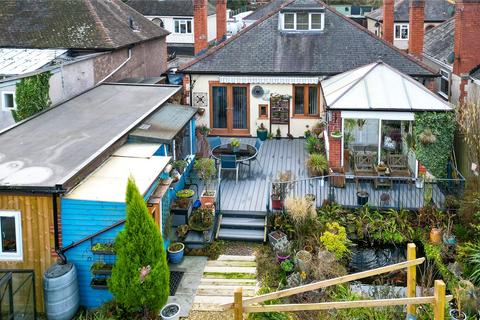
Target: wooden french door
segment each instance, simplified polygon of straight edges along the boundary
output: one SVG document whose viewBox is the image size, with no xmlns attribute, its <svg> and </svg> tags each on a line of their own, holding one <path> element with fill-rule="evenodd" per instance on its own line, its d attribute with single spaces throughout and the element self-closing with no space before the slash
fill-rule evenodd
<svg viewBox="0 0 480 320">
<path fill-rule="evenodd" d="M 218 135 L 249 135 L 249 111 L 250 107 L 249 102 L 249 84 L 221 84 L 217 82 L 210 82 L 210 120 L 211 134 Z"/>
</svg>

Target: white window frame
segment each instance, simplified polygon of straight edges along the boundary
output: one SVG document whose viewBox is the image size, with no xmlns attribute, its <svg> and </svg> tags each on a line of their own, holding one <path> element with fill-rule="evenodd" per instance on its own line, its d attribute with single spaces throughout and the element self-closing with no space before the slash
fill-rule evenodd
<svg viewBox="0 0 480 320">
<path fill-rule="evenodd" d="M 192 34 L 193 32 L 193 21 L 192 19 L 182 18 L 174 18 L 174 25 L 173 32 L 176 34 Z M 181 32 L 181 25 L 184 24 L 185 24 L 185 33 Z M 178 27 L 179 32 L 176 31 L 176 25 L 178 21 L 179 29 Z M 190 32 L 188 32 L 188 25 L 190 22 Z"/>
<path fill-rule="evenodd" d="M 324 25 L 325 21 L 323 12 L 319 12 L 309 13 L 308 16 L 308 30 L 298 30 L 297 27 L 297 12 L 284 12 L 286 13 L 282 13 L 282 17 L 281 28 L 286 31 L 297 31 L 301 32 L 316 31 L 321 31 L 324 29 Z M 321 25 L 320 29 L 316 29 L 312 28 L 312 15 L 320 15 L 321 21 Z M 294 27 L 292 28 L 286 28 L 285 25 L 285 15 L 293 15 L 294 19 Z"/>
<path fill-rule="evenodd" d="M 409 24 L 407 23 L 395 23 L 394 26 L 394 39 L 397 40 L 408 40 L 409 38 L 410 33 L 409 30 Z M 406 28 L 407 32 L 407 36 L 406 38 L 402 38 L 402 29 L 405 28 Z M 397 37 L 396 34 L 397 27 L 400 28 L 400 37 Z"/>
<path fill-rule="evenodd" d="M 13 91 L 3 91 L 2 94 L 2 109 L 3 111 L 7 111 L 16 110 L 17 109 L 15 92 Z M 10 95 L 10 93 L 13 97 L 13 102 L 14 106 L 15 107 L 11 108 L 6 107 L 6 95 Z"/>
<path fill-rule="evenodd" d="M 15 228 L 16 246 L 17 252 L 13 253 L 7 252 L 3 253 L 3 246 L 1 243 L 3 240 L 3 236 L 4 235 L 0 234 L 0 261 L 23 261 L 23 254 L 22 231 L 22 226 L 21 215 L 20 211 L 0 210 L 0 217 L 13 217 L 15 220 Z M 0 230 L 1 233 L 1 227 Z"/>
<path fill-rule="evenodd" d="M 440 72 L 441 77 L 439 77 L 439 84 L 437 93 L 441 96 L 447 99 L 448 99 L 448 97 L 450 89 L 450 75 L 448 71 L 441 69 Z M 441 82 L 443 81 L 441 80 L 446 80 L 447 84 L 447 91 L 446 93 L 441 90 L 442 86 Z"/>
</svg>

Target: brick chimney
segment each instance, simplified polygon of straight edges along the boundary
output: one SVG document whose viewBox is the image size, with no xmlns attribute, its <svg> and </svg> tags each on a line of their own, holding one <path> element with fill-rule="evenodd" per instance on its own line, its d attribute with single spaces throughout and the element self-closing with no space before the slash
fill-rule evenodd
<svg viewBox="0 0 480 320">
<path fill-rule="evenodd" d="M 194 52 L 196 56 L 201 53 L 208 48 L 208 21 L 207 4 L 207 0 L 194 0 Z"/>
<path fill-rule="evenodd" d="M 409 15 L 409 43 L 408 45 L 409 53 L 415 56 L 420 59 L 422 58 L 423 49 L 424 33 L 424 16 L 425 0 L 410 0 Z"/>
<path fill-rule="evenodd" d="M 216 0 L 216 39 L 217 43 L 219 43 L 226 39 L 227 25 L 227 0 Z"/>
<path fill-rule="evenodd" d="M 394 0 L 383 0 L 383 29 L 382 27 L 383 35 L 383 39 L 387 41 L 388 42 L 393 44 L 394 28 Z"/>
<path fill-rule="evenodd" d="M 480 31 L 480 0 L 457 0 L 455 7 L 455 25 L 454 48 L 454 60 L 453 73 L 458 76 L 466 75 L 475 67 L 480 64 L 480 43 L 479 39 Z M 462 79 L 460 86 L 460 102 L 463 102 L 465 95 L 464 88 L 467 81 L 466 79 Z"/>
</svg>

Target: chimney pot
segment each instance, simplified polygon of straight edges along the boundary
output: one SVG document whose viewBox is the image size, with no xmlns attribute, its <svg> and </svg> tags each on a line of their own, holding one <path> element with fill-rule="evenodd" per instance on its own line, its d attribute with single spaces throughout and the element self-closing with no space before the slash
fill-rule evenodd
<svg viewBox="0 0 480 320">
<path fill-rule="evenodd" d="M 392 44 L 393 44 L 394 26 L 394 0 L 383 0 L 383 26 L 382 30 L 383 34 L 383 39 Z"/>
<path fill-rule="evenodd" d="M 227 29 L 227 0 L 216 0 L 216 39 L 217 43 L 219 43 L 223 41 L 226 37 Z"/>
<path fill-rule="evenodd" d="M 424 33 L 424 14 L 425 0 L 410 0 L 409 15 L 409 42 L 408 46 L 409 50 L 409 53 L 420 59 L 422 58 L 423 51 Z"/>
<path fill-rule="evenodd" d="M 207 0 L 194 0 L 194 49 L 195 55 L 200 54 L 208 48 L 208 19 L 207 4 Z"/>
</svg>

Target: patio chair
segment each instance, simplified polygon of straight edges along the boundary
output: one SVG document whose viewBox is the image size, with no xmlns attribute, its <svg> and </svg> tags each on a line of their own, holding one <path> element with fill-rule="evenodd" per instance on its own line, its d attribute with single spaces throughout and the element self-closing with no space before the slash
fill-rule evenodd
<svg viewBox="0 0 480 320">
<path fill-rule="evenodd" d="M 407 156 L 402 154 L 388 154 L 387 157 L 387 166 L 389 167 L 391 174 L 391 176 L 396 177 L 412 177 L 412 173 L 408 167 L 408 163 Z"/>
<path fill-rule="evenodd" d="M 344 168 L 342 167 L 332 167 L 330 168 L 329 169 L 329 176 L 330 174 L 329 180 L 330 184 L 334 187 L 340 188 L 344 188 L 346 183 L 345 172 Z"/>
<path fill-rule="evenodd" d="M 365 179 L 372 180 L 376 174 L 374 164 L 376 156 L 376 152 L 357 152 L 355 155 L 354 167 L 354 171 L 355 179 L 357 186 L 358 186 L 359 179 Z"/>
<path fill-rule="evenodd" d="M 236 156 L 234 155 L 221 155 L 220 160 L 220 166 L 218 171 L 219 173 L 218 178 L 221 179 L 221 174 L 222 170 L 231 171 L 235 171 L 236 175 L 236 184 L 238 181 L 239 165 L 236 160 Z"/>
<path fill-rule="evenodd" d="M 221 139 L 219 136 L 214 136 L 216 137 L 212 137 L 209 139 L 208 140 L 210 146 L 210 150 L 212 150 L 216 147 L 220 146 L 222 144 Z"/>
<path fill-rule="evenodd" d="M 257 161 L 258 164 L 263 171 L 263 168 L 260 162 L 259 160 L 258 162 L 258 156 L 260 152 L 261 148 L 263 144 L 263 142 L 259 139 L 257 138 L 256 140 L 255 147 L 257 151 L 256 155 L 250 160 L 253 161 Z"/>
</svg>

